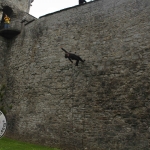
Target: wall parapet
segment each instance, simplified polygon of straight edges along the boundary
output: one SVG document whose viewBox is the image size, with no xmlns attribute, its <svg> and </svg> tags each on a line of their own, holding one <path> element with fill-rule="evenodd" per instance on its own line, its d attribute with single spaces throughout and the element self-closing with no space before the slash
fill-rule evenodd
<svg viewBox="0 0 150 150">
<path fill-rule="evenodd" d="M 4 28 L 4 24 L 1 24 L 0 31 L 0 35 L 6 38 L 10 39 L 16 36 L 21 33 L 21 22 L 16 20 L 15 21 L 11 21 L 9 28 L 7 29 Z"/>
</svg>

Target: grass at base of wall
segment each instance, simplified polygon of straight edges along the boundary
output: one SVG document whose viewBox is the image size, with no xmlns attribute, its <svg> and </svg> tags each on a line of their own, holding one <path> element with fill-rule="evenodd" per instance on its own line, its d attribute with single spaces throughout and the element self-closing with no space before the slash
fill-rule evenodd
<svg viewBox="0 0 150 150">
<path fill-rule="evenodd" d="M 51 148 L 43 146 L 36 145 L 23 142 L 22 142 L 15 140 L 10 139 L 5 137 L 4 137 L 0 139 L 0 150 L 59 150 L 55 148 Z"/>
</svg>

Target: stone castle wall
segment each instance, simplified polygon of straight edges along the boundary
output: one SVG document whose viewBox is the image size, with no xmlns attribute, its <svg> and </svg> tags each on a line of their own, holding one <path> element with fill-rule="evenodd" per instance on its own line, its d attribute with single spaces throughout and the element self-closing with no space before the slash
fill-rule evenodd
<svg viewBox="0 0 150 150">
<path fill-rule="evenodd" d="M 7 101 L 12 104 L 12 110 L 7 114 L 8 122 L 7 136 L 37 143 L 40 143 L 54 147 L 59 147 L 68 150 L 79 150 L 83 149 L 90 150 L 106 150 L 111 149 L 118 150 L 135 150 L 139 149 L 144 150 L 148 150 L 150 142 L 150 102 L 150 82 L 149 78 L 150 70 L 150 35 L 148 34 L 150 29 L 150 1 L 148 0 L 110 0 L 100 0 L 94 2 L 55 13 L 41 17 L 41 18 L 27 25 L 22 32 L 17 38 L 13 39 L 11 47 L 7 56 L 7 68 L 9 72 L 7 90 Z M 60 46 L 71 52 L 79 55 L 85 60 L 85 64 L 79 63 L 78 68 L 64 58 L 64 53 L 60 48 Z"/>
<path fill-rule="evenodd" d="M 10 2 L 14 4 L 19 8 L 19 9 L 25 12 L 29 12 L 29 6 L 30 8 L 29 1 L 31 0 L 14 0 Z"/>
<path fill-rule="evenodd" d="M 1 44 L 0 53 L 0 90 L 1 88 L 4 84 L 6 84 L 6 69 L 5 58 L 7 51 L 7 43 L 1 36 L 0 38 L 0 46 Z"/>
<path fill-rule="evenodd" d="M 29 12 L 30 7 L 29 3 L 31 3 L 29 1 L 31 0 L 0 0 L 0 3 L 5 3 L 3 4 L 7 3 L 5 4 L 10 3 L 11 3 L 16 7 L 25 12 Z"/>
</svg>

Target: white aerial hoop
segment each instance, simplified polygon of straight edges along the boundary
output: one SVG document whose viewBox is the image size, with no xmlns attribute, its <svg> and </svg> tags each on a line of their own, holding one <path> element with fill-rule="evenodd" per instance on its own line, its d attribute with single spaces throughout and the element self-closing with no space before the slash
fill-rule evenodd
<svg viewBox="0 0 150 150">
<path fill-rule="evenodd" d="M 7 124 L 6 119 L 3 113 L 0 111 L 0 138 L 3 136 L 6 130 L 6 128 Z"/>
</svg>

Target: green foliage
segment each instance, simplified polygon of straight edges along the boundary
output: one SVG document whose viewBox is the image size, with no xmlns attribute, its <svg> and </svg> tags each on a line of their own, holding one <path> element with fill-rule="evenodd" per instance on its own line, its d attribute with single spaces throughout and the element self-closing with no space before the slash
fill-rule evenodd
<svg viewBox="0 0 150 150">
<path fill-rule="evenodd" d="M 60 149 L 46 147 L 44 146 L 36 145 L 27 143 L 21 142 L 14 140 L 10 139 L 3 137 L 5 138 L 0 139 L 0 150 L 58 150 Z"/>
<path fill-rule="evenodd" d="M 1 86 L 1 91 L 5 90 L 6 86 L 4 85 Z"/>
<path fill-rule="evenodd" d="M 5 85 L 1 85 L 0 88 L 0 102 L 4 101 L 3 100 L 3 99 L 5 92 L 6 86 Z"/>
<path fill-rule="evenodd" d="M 4 102 L 4 98 L 6 90 L 6 85 L 4 84 L 0 84 L 0 111 L 1 111 L 6 115 L 8 109 L 12 109 L 12 106 L 9 106 L 5 100 Z"/>
<path fill-rule="evenodd" d="M 2 111 L 5 116 L 6 114 L 6 110 L 3 105 L 0 107 L 0 111 Z"/>
</svg>

